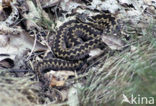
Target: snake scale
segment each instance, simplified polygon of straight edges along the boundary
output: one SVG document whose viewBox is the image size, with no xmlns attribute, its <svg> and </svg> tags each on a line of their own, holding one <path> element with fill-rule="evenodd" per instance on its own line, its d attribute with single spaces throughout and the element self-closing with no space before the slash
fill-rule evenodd
<svg viewBox="0 0 156 106">
<path fill-rule="evenodd" d="M 59 28 L 57 32 L 55 38 L 54 36 L 53 44 L 51 48 L 55 56 L 55 58 L 47 59 L 42 60 L 36 63 L 34 68 L 37 72 L 41 73 L 48 70 L 72 70 L 72 71 L 76 70 L 80 70 L 80 69 L 86 61 L 86 57 L 87 57 L 90 50 L 97 48 L 104 44 L 101 37 L 102 37 L 103 32 L 109 32 L 118 31 L 120 30 L 120 26 L 118 23 L 119 20 L 112 14 L 110 13 L 101 13 L 103 14 L 98 14 L 94 16 L 87 17 L 85 20 L 85 21 L 80 19 L 80 18 L 75 20 L 71 20 L 67 22 L 66 22 L 61 26 Z"/>
<path fill-rule="evenodd" d="M 76 71 L 80 70 L 83 65 L 87 62 L 87 58 L 90 51 L 90 50 L 101 47 L 101 45 L 105 47 L 107 45 L 102 41 L 102 37 L 103 33 L 113 33 L 120 32 L 121 27 L 119 23 L 119 21 L 116 17 L 116 16 L 108 12 L 101 13 L 97 15 L 83 18 L 81 17 L 74 19 L 76 20 L 71 20 L 67 22 L 66 22 L 61 26 L 59 28 L 53 40 L 53 44 L 51 48 L 55 56 L 54 58 L 43 59 L 40 61 L 36 61 L 34 64 L 34 68 L 35 72 L 39 75 L 44 72 L 50 70 L 56 70 L 54 71 L 61 70 L 65 70 Z M 19 12 L 16 6 L 16 3 L 11 3 L 11 5 L 12 11 L 10 15 L 5 21 L 1 22 L 0 23 L 0 24 L 8 27 L 14 25 L 17 21 L 19 17 Z M 0 30 L 2 29 L 0 26 Z"/>
</svg>

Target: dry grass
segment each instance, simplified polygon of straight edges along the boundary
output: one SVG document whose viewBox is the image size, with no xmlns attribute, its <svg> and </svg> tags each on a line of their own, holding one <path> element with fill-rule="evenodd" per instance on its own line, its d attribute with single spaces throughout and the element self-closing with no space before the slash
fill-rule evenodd
<svg viewBox="0 0 156 106">
<path fill-rule="evenodd" d="M 23 77 L 18 77 L 20 78 L 15 77 L 9 73 L 5 70 L 4 70 L 0 72 L 0 92 L 1 90 L 0 95 L 0 100 L 1 106 L 22 106 L 20 105 L 27 106 L 31 106 L 35 104 L 38 104 L 38 98 L 39 100 L 37 93 L 38 89 L 33 87 L 33 86 L 36 82 L 30 80 L 31 77 L 28 74 Z"/>
<path fill-rule="evenodd" d="M 155 69 L 156 71 L 156 37 L 153 37 L 156 35 L 155 30 L 153 25 L 150 25 L 146 30 L 146 32 L 139 40 L 132 42 L 136 49 L 135 51 L 130 52 L 126 50 L 125 50 L 121 53 L 116 53 L 115 55 L 108 58 L 104 61 L 103 59 L 101 62 L 102 67 L 98 69 L 99 68 L 94 68 L 89 71 L 87 78 L 87 83 L 81 88 L 79 88 L 79 93 L 80 97 L 81 105 L 86 106 L 87 106 L 92 103 L 92 106 L 103 105 L 114 105 L 118 106 L 122 104 L 121 103 L 122 99 L 123 99 L 122 94 L 126 94 L 128 98 L 132 94 L 135 96 L 140 95 L 146 97 L 152 97 L 156 98 L 156 91 L 155 93 L 156 86 L 155 82 L 156 78 L 155 76 L 156 74 Z"/>
<path fill-rule="evenodd" d="M 82 79 L 78 80 L 82 85 L 77 88 L 79 97 L 79 105 L 84 106 L 92 105 L 93 106 L 104 106 L 102 105 L 112 106 L 117 105 L 115 106 L 126 105 L 126 106 L 129 104 L 121 104 L 122 98 L 122 94 L 125 94 L 128 98 L 132 94 L 136 95 L 140 94 L 141 96 L 152 97 L 156 98 L 156 90 L 155 92 L 156 86 L 155 82 L 156 80 L 156 51 L 156 27 L 154 24 L 150 24 L 145 30 L 141 32 L 141 38 L 138 39 L 137 36 L 139 34 L 135 33 L 131 34 L 132 38 L 132 42 L 129 43 L 130 47 L 132 44 L 136 49 L 133 51 L 129 52 L 129 50 L 127 49 L 121 52 L 117 52 L 112 56 L 107 55 L 105 59 L 101 59 L 99 65 L 90 69 L 86 74 L 82 75 Z M 0 102 L 1 106 L 23 106 L 42 105 L 41 100 L 48 104 L 53 105 L 53 103 L 45 98 L 43 98 L 39 95 L 41 94 L 39 86 L 35 86 L 38 82 L 31 80 L 35 75 L 27 74 L 23 77 L 16 77 L 5 70 L 0 70 Z M 47 29 L 51 29 L 49 27 L 53 23 L 43 19 L 42 20 L 41 26 L 47 25 Z M 85 80 L 83 79 L 85 76 Z"/>
<path fill-rule="evenodd" d="M 150 25 L 142 36 L 139 40 L 134 40 L 129 44 L 134 46 L 135 50 L 131 52 L 127 49 L 121 52 L 117 52 L 112 56 L 107 55 L 108 58 L 104 59 L 100 59 L 100 64 L 95 67 L 90 69 L 82 78 L 79 82 L 83 81 L 85 84 L 78 88 L 79 101 L 80 105 L 85 106 L 92 104 L 92 106 L 107 105 L 113 106 L 115 105 L 120 106 L 122 99 L 122 93 L 129 97 L 133 94 L 137 96 L 138 94 L 142 96 L 148 97 L 152 97 L 156 98 L 156 91 L 155 93 L 156 85 L 155 83 L 156 79 L 156 71 L 155 73 L 156 67 L 156 35 L 154 26 Z M 34 85 L 38 82 L 30 80 L 34 75 L 27 74 L 23 77 L 16 77 L 5 70 L 0 72 L 0 101 L 1 105 L 14 106 L 22 105 L 27 106 L 37 105 L 41 105 L 41 100 L 48 104 L 53 105 L 47 98 L 43 98 L 40 94 L 41 89 Z M 87 80 L 82 80 L 84 76 Z M 124 105 L 126 104 L 121 104 Z"/>
</svg>

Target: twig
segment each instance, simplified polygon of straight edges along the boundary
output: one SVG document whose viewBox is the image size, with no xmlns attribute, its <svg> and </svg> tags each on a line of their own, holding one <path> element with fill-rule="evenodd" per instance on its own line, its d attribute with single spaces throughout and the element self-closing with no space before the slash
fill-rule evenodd
<svg viewBox="0 0 156 106">
<path fill-rule="evenodd" d="M 35 37 L 33 47 L 31 50 L 30 54 L 29 55 L 26 60 L 29 60 L 35 48 L 37 40 L 37 35 L 34 31 Z"/>
</svg>

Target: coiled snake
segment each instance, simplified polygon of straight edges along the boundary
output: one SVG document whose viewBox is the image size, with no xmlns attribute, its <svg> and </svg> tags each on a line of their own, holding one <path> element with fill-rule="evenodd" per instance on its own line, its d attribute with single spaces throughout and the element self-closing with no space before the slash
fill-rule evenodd
<svg viewBox="0 0 156 106">
<path fill-rule="evenodd" d="M 96 16 L 87 17 L 85 21 L 81 20 L 71 20 L 65 23 L 61 26 L 57 32 L 56 36 L 54 38 L 53 44 L 51 48 L 56 57 L 56 58 L 47 59 L 37 62 L 34 67 L 37 72 L 41 73 L 45 71 L 46 70 L 79 70 L 85 62 L 86 58 L 87 57 L 90 50 L 100 47 L 100 45 L 104 45 L 104 42 L 103 42 L 101 37 L 103 32 L 108 32 L 119 31 L 120 29 L 120 25 L 118 25 L 118 19 L 115 18 L 115 16 L 109 13 L 101 13 L 103 14 L 94 15 Z"/>
<path fill-rule="evenodd" d="M 97 15 L 89 17 L 86 17 L 85 20 L 81 19 L 80 17 L 75 20 L 71 20 L 65 23 L 61 26 L 57 32 L 56 36 L 54 38 L 53 44 L 51 48 L 55 56 L 55 58 L 45 59 L 42 60 L 34 63 L 34 70 L 37 72 L 41 73 L 47 70 L 70 70 L 74 71 L 75 70 L 79 70 L 86 61 L 86 57 L 87 57 L 90 50 L 100 47 L 101 45 L 106 46 L 102 40 L 102 34 L 105 32 L 116 32 L 120 31 L 120 25 L 118 24 L 118 20 L 113 14 L 109 13 L 102 13 Z M 12 11 L 10 15 L 4 22 L 0 22 L 2 24 L 6 26 L 10 26 L 15 23 L 18 19 L 19 18 L 19 14 L 18 10 L 15 5 L 15 3 L 11 3 Z"/>
</svg>

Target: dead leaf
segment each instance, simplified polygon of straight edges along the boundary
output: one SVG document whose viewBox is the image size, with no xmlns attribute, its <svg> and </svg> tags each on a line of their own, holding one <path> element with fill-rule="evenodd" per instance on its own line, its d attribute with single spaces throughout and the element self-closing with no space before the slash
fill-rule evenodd
<svg viewBox="0 0 156 106">
<path fill-rule="evenodd" d="M 109 48 L 111 48 L 113 50 L 121 50 L 124 46 L 124 42 L 120 39 L 113 36 L 102 36 L 102 38 L 103 42 L 107 44 Z"/>
<path fill-rule="evenodd" d="M 0 68 L 10 68 L 14 67 L 14 65 L 15 55 L 4 54 L 0 54 Z"/>
<path fill-rule="evenodd" d="M 49 80 L 50 82 L 50 87 L 52 87 L 56 86 L 57 87 L 64 86 L 64 85 L 66 81 L 69 77 L 70 76 L 75 76 L 75 73 L 72 71 L 51 71 L 45 74 L 45 78 Z"/>
<path fill-rule="evenodd" d="M 9 37 L 6 35 L 0 35 L 0 47 L 5 47 L 9 42 Z"/>
<path fill-rule="evenodd" d="M 47 0 L 49 1 L 45 0 L 40 0 L 41 3 L 43 8 L 46 8 L 55 6 L 59 4 L 61 0 Z M 45 3 L 45 1 L 46 1 L 46 2 Z"/>
<path fill-rule="evenodd" d="M 14 0 L 2 0 L 2 4 L 6 6 L 10 6 L 10 3 Z"/>
<path fill-rule="evenodd" d="M 98 48 L 97 48 L 93 50 L 92 49 L 89 53 L 89 56 L 93 57 L 94 56 L 100 55 L 100 54 L 104 51 Z"/>
<path fill-rule="evenodd" d="M 143 0 L 146 6 L 147 5 L 152 5 L 156 4 L 156 1 L 154 0 Z"/>
<path fill-rule="evenodd" d="M 14 61 L 11 59 L 7 58 L 1 61 L 0 62 L 0 67 L 5 68 L 10 68 L 14 67 Z"/>
<path fill-rule="evenodd" d="M 64 86 L 65 82 L 66 81 L 61 80 L 63 81 L 58 81 L 57 78 L 53 77 L 52 78 L 50 82 L 50 87 L 52 87 L 56 86 L 57 87 Z"/>
</svg>

